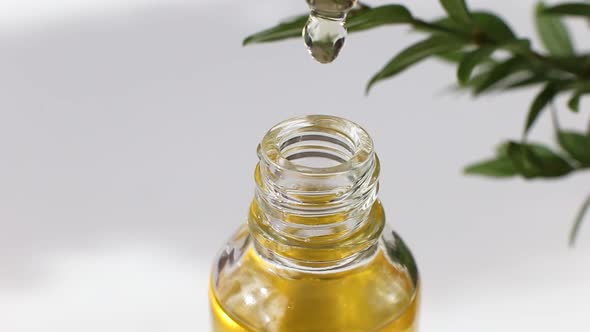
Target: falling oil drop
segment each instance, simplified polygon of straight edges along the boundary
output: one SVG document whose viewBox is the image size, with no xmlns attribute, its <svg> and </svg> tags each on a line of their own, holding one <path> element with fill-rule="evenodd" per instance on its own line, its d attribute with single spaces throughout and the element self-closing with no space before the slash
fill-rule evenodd
<svg viewBox="0 0 590 332">
<path fill-rule="evenodd" d="M 306 25 L 303 31 L 303 35 L 304 41 L 312 57 L 319 62 L 324 64 L 333 62 L 338 55 L 343 46 L 347 32 L 344 26 L 344 19 L 334 18 L 327 18 L 319 16 L 312 12 Z"/>
<path fill-rule="evenodd" d="M 348 13 L 356 4 L 357 0 L 306 0 L 311 10 L 309 18 L 303 30 L 303 37 L 308 50 L 314 59 L 321 63 L 332 63 L 338 55 L 344 44 L 347 32 L 345 26 L 345 20 Z"/>
</svg>

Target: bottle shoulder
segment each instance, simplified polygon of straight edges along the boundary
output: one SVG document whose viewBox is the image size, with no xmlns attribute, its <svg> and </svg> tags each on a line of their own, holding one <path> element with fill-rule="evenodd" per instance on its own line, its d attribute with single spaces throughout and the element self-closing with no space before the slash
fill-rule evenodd
<svg viewBox="0 0 590 332">
<path fill-rule="evenodd" d="M 246 229 L 242 229 L 229 243 L 217 262 L 212 281 L 211 290 L 219 310 L 255 331 L 377 331 L 378 327 L 396 320 L 398 325 L 412 325 L 417 292 L 416 284 L 405 265 L 398 264 L 390 237 L 382 236 L 377 249 L 372 256 L 355 265 L 332 271 L 303 271 L 278 265 L 263 258 L 257 252 Z M 390 331 L 406 331 L 406 329 L 395 329 Z M 398 320 L 405 315 L 410 318 Z"/>
</svg>

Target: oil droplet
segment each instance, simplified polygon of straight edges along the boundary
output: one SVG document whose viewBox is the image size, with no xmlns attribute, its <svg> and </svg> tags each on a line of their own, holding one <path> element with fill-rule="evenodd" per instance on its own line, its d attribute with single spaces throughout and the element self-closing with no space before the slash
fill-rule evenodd
<svg viewBox="0 0 590 332">
<path fill-rule="evenodd" d="M 321 63 L 329 63 L 335 60 L 343 46 L 347 32 L 345 26 L 345 20 L 348 13 L 357 3 L 357 0 L 306 0 L 311 12 L 309 19 L 303 31 L 303 35 L 304 41 L 310 53 L 314 59 Z"/>
<path fill-rule="evenodd" d="M 324 64 L 333 62 L 338 55 L 343 46 L 347 32 L 344 26 L 344 18 L 329 18 L 320 16 L 312 12 L 306 25 L 303 31 L 303 35 L 304 41 L 312 57 L 319 62 Z"/>
</svg>

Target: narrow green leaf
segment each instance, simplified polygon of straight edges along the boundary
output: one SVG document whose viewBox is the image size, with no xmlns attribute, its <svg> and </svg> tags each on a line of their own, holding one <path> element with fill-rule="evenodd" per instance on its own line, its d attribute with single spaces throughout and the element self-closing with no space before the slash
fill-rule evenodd
<svg viewBox="0 0 590 332">
<path fill-rule="evenodd" d="M 487 36 L 492 38 L 494 41 L 498 42 L 511 40 L 516 38 L 515 34 L 507 23 L 502 19 L 493 13 L 489 12 L 481 11 L 483 12 L 477 12 L 472 15 L 478 29 L 484 32 Z"/>
<path fill-rule="evenodd" d="M 510 177 L 514 176 L 518 174 L 511 160 L 506 156 L 500 157 L 473 164 L 468 166 L 464 169 L 464 173 L 468 175 L 479 175 L 493 177 Z"/>
<path fill-rule="evenodd" d="M 528 113 L 526 121 L 524 131 L 525 136 L 532 127 L 539 116 L 541 112 L 547 105 L 555 96 L 558 92 L 558 90 L 554 83 L 548 83 L 535 98 L 532 103 Z"/>
<path fill-rule="evenodd" d="M 496 147 L 496 154 L 498 158 L 507 157 L 508 157 L 508 149 L 511 143 L 511 141 L 507 141 L 500 144 Z"/>
<path fill-rule="evenodd" d="M 578 112 L 581 99 L 584 95 L 590 93 L 590 83 L 587 81 L 572 81 L 567 85 L 575 88 L 567 103 L 569 108 L 572 112 Z M 590 61 L 586 60 L 582 66 L 586 66 L 590 65 Z"/>
<path fill-rule="evenodd" d="M 557 138 L 558 142 L 563 149 L 565 151 L 574 159 L 584 166 L 590 166 L 590 136 L 584 135 L 583 134 L 571 131 L 565 131 L 557 130 Z"/>
<path fill-rule="evenodd" d="M 478 86 L 482 84 L 487 79 L 490 71 L 491 70 L 487 69 L 485 70 L 472 75 L 469 81 L 464 84 L 463 86 L 459 86 L 459 88 L 463 88 L 474 89 Z M 495 64 L 490 65 L 493 67 Z"/>
<path fill-rule="evenodd" d="M 509 51 L 515 54 L 522 55 L 528 55 L 531 50 L 531 45 L 530 40 L 526 39 L 512 39 L 514 40 L 510 40 L 500 43 L 498 46 L 499 49 L 501 49 Z"/>
<path fill-rule="evenodd" d="M 303 28 L 308 19 L 308 15 L 301 15 L 290 20 L 283 22 L 272 28 L 267 29 L 251 35 L 244 39 L 243 44 L 244 45 L 255 43 L 260 43 L 276 41 L 291 38 L 297 37 L 301 37 L 302 31 Z"/>
<path fill-rule="evenodd" d="M 431 33 L 433 35 L 442 35 L 449 36 L 449 35 L 470 40 L 471 29 L 466 28 L 458 24 L 448 17 L 443 18 L 437 19 L 431 22 L 427 22 L 415 23 L 414 28 L 419 31 Z"/>
<path fill-rule="evenodd" d="M 544 83 L 548 80 L 545 76 L 537 74 L 532 74 L 534 75 L 528 75 L 525 77 L 512 82 L 511 83 L 503 88 L 507 90 L 525 87 L 542 83 Z"/>
<path fill-rule="evenodd" d="M 574 112 L 578 112 L 579 110 L 579 105 L 582 93 L 578 91 L 576 91 L 571 97 L 568 101 L 568 103 L 567 103 L 570 110 Z"/>
<path fill-rule="evenodd" d="M 457 64 L 461 62 L 466 53 L 462 50 L 452 50 L 454 51 L 447 52 L 443 52 L 436 54 L 436 58 L 437 57 L 442 60 L 452 63 L 456 63 Z"/>
<path fill-rule="evenodd" d="M 372 8 L 365 6 L 354 9 L 347 15 L 346 25 L 349 32 L 356 32 L 370 29 L 385 25 L 409 23 L 412 21 L 412 16 L 408 9 L 400 5 L 385 5 L 378 7 Z M 256 33 L 244 39 L 243 45 L 255 43 L 261 43 L 301 37 L 302 31 L 308 19 L 308 14 L 304 14 L 281 23 L 274 27 Z"/>
<path fill-rule="evenodd" d="M 538 144 L 509 142 L 507 149 L 508 156 L 512 161 L 515 168 L 523 177 L 529 179 L 541 177 L 546 178 L 551 178 L 563 176 L 571 172 L 573 168 L 566 160 L 550 149 L 544 146 Z"/>
<path fill-rule="evenodd" d="M 466 4 L 464 0 L 440 0 L 441 4 L 449 16 L 456 22 L 461 25 L 470 26 L 473 22 L 470 14 Z"/>
<path fill-rule="evenodd" d="M 356 32 L 370 29 L 385 25 L 407 23 L 412 22 L 412 16 L 410 12 L 406 7 L 399 5 L 386 5 L 380 7 L 372 8 L 368 8 L 364 10 L 356 12 L 351 12 L 348 17 L 346 22 L 346 26 L 349 32 Z"/>
<path fill-rule="evenodd" d="M 566 3 L 558 5 L 544 8 L 542 11 L 543 14 L 549 14 L 566 15 L 575 16 L 590 17 L 590 4 L 586 3 Z"/>
<path fill-rule="evenodd" d="M 484 33 L 486 37 L 498 42 L 515 39 L 516 37 L 509 25 L 502 19 L 492 12 L 483 11 L 471 12 L 471 17 L 474 23 L 470 26 L 461 25 L 449 17 L 440 18 L 423 26 L 417 26 L 418 29 L 436 34 L 436 33 L 449 34 L 449 33 L 467 38 L 472 40 L 476 32 Z"/>
<path fill-rule="evenodd" d="M 417 43 L 407 48 L 395 56 L 378 72 L 371 78 L 366 88 L 366 93 L 368 93 L 370 89 L 376 82 L 393 77 L 406 69 L 412 65 L 428 57 L 436 54 L 459 49 L 464 45 L 461 41 L 451 37 L 443 36 L 434 36 Z"/>
<path fill-rule="evenodd" d="M 538 33 L 545 47 L 550 54 L 561 57 L 574 55 L 574 47 L 566 27 L 559 17 L 551 15 L 544 14 L 545 7 L 543 3 L 539 3 L 537 6 L 535 20 L 536 18 L 536 25 Z"/>
<path fill-rule="evenodd" d="M 590 208 L 590 195 L 589 195 L 584 202 L 580 208 L 578 213 L 574 221 L 574 223 L 571 230 L 569 240 L 570 246 L 574 245 L 582 222 L 587 212 Z"/>
<path fill-rule="evenodd" d="M 567 174 L 573 170 L 572 166 L 561 156 L 545 146 L 537 144 L 508 141 L 501 144 L 496 148 L 496 156 L 495 158 L 468 166 L 465 170 L 465 174 L 498 177 L 508 177 L 516 175 L 520 175 L 527 179 L 540 178 L 548 178 L 559 177 Z"/>
<path fill-rule="evenodd" d="M 512 57 L 494 66 L 488 71 L 483 80 L 473 87 L 473 91 L 474 95 L 478 95 L 490 89 L 496 84 L 501 81 L 507 79 L 511 75 L 516 73 L 522 70 L 526 64 L 526 60 L 520 57 Z"/>
<path fill-rule="evenodd" d="M 460 84 L 464 84 L 469 81 L 472 71 L 481 63 L 492 55 L 496 47 L 488 46 L 486 47 L 482 47 L 471 52 L 466 53 L 459 65 L 457 71 L 457 76 Z"/>
<path fill-rule="evenodd" d="M 501 49 L 508 50 L 516 54 L 523 54 L 530 50 L 530 42 L 525 39 L 515 39 L 504 42 L 502 42 L 494 46 L 484 46 L 471 52 L 466 53 L 459 66 L 458 65 L 457 76 L 459 81 L 463 86 L 469 81 L 472 71 L 480 64 L 484 62 L 489 63 L 496 63 L 490 57 L 496 49 Z M 490 80 L 488 84 L 497 82 L 496 79 L 501 77 L 494 76 L 497 74 L 509 75 L 510 73 L 503 74 L 504 70 L 508 70 L 512 69 L 500 65 L 499 71 L 495 72 L 493 76 L 490 76 Z M 514 69 L 520 68 L 524 63 L 523 61 L 519 61 L 518 65 Z M 490 86 L 483 85 L 481 88 L 486 88 Z M 514 65 L 510 61 L 509 66 Z"/>
<path fill-rule="evenodd" d="M 540 167 L 536 163 L 532 163 L 527 155 L 526 150 L 522 144 L 513 142 L 510 142 L 507 147 L 507 154 L 513 163 L 514 166 L 518 173 L 527 179 L 536 177 L 539 172 Z"/>
</svg>

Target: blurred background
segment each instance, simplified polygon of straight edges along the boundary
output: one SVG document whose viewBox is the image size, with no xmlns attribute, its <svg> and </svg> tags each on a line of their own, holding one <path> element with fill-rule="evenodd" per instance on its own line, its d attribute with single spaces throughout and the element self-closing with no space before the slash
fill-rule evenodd
<svg viewBox="0 0 590 332">
<path fill-rule="evenodd" d="M 395 53 L 420 36 L 399 25 L 351 36 L 335 65 L 318 65 L 307 55 L 301 40 L 241 48 L 242 37 L 307 10 L 304 0 L 190 0 L 4 0 L 0 2 L 0 332 L 57 331 L 209 331 L 207 296 L 208 271 L 214 255 L 243 220 L 252 197 L 256 146 L 266 130 L 278 121 L 297 115 L 316 113 L 340 115 L 362 124 L 373 137 L 382 163 L 381 192 L 390 223 L 412 247 L 423 276 L 421 331 L 587 331 L 590 306 L 590 219 L 582 228 L 576 249 L 567 248 L 567 235 L 578 208 L 590 188 L 588 173 L 557 181 L 492 180 L 461 175 L 464 164 L 490 156 L 494 145 L 505 138 L 519 138 L 527 108 L 535 91 L 527 90 L 475 100 L 448 90 L 456 75 L 450 66 L 430 61 L 376 87 L 368 98 L 362 93 L 367 79 Z M 520 35 L 533 35 L 532 0 L 502 1 L 471 0 L 470 7 L 496 10 L 509 20 Z M 424 19 L 443 14 L 437 1 L 401 1 Z M 542 118 L 532 138 L 550 142 L 551 128 L 548 117 Z M 563 125 L 581 128 L 587 117 L 570 115 L 560 103 Z M 587 47 L 587 26 L 579 21 L 571 26 L 578 35 L 578 44 Z"/>
</svg>

